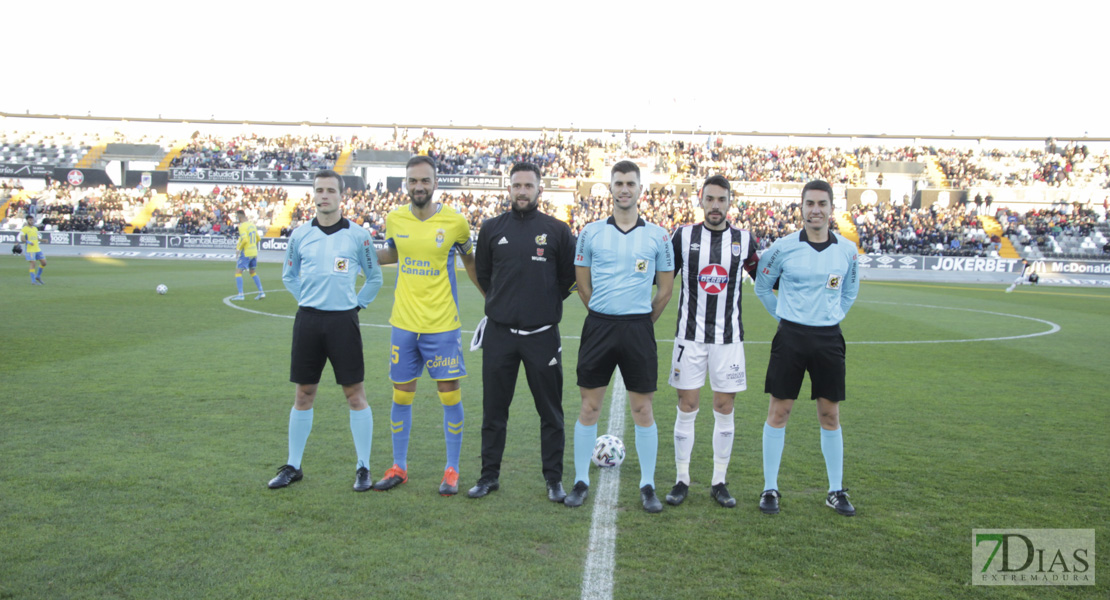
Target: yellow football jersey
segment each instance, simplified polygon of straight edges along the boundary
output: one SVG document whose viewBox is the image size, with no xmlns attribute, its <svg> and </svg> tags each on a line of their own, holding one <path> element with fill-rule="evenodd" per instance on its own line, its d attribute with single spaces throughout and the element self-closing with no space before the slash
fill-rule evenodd
<svg viewBox="0 0 1110 600">
<path fill-rule="evenodd" d="M 21 232 L 25 239 L 26 251 L 34 253 L 42 251 L 39 244 L 40 239 L 40 235 L 39 231 L 36 227 L 27 225 L 22 228 Z"/>
<path fill-rule="evenodd" d="M 444 204 L 427 220 L 421 221 L 413 214 L 408 204 L 390 212 L 386 219 L 386 237 L 398 252 L 398 273 L 394 301 L 390 323 L 399 328 L 418 333 L 438 333 L 461 328 L 458 310 L 455 259 L 456 251 L 468 255 L 473 252 L 468 221 L 464 217 Z"/>
<path fill-rule="evenodd" d="M 238 225 L 238 233 L 239 235 L 236 248 L 239 253 L 246 257 L 256 257 L 258 254 L 258 241 L 259 237 L 256 225 L 252 222 L 245 222 Z"/>
</svg>

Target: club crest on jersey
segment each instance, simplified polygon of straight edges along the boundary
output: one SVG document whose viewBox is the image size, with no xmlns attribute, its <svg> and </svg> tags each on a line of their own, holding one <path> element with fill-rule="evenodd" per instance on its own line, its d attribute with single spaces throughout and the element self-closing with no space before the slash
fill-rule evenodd
<svg viewBox="0 0 1110 600">
<path fill-rule="evenodd" d="M 539 246 L 543 246 L 547 244 L 547 234 L 542 234 L 535 237 L 535 243 Z"/>
<path fill-rule="evenodd" d="M 829 289 L 840 289 L 842 282 L 842 276 L 838 274 L 830 274 L 827 279 L 826 288 Z"/>
<path fill-rule="evenodd" d="M 445 240 L 446 233 L 444 229 L 438 229 L 436 233 L 435 241 L 436 241 L 437 248 L 442 247 Z"/>
<path fill-rule="evenodd" d="M 340 273 L 345 273 L 349 272 L 349 259 L 345 258 L 337 257 L 334 263 L 334 271 Z"/>
<path fill-rule="evenodd" d="M 731 245 L 731 250 L 733 257 L 737 257 L 741 255 L 742 250 L 741 246 L 739 242 L 733 242 Z"/>
<path fill-rule="evenodd" d="M 640 273 L 647 273 L 647 260 L 643 259 L 637 259 L 635 263 L 635 272 Z"/>
<path fill-rule="evenodd" d="M 710 264 L 700 270 L 697 280 L 702 290 L 708 294 L 716 295 L 724 291 L 727 287 L 729 279 L 728 273 L 723 266 L 716 264 Z"/>
</svg>

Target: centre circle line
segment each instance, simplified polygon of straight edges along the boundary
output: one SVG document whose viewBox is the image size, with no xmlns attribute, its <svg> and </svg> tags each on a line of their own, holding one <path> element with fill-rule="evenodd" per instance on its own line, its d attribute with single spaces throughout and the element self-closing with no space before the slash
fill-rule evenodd
<svg viewBox="0 0 1110 600">
<path fill-rule="evenodd" d="M 876 304 L 963 311 L 1003 317 L 1027 320 L 1048 325 L 1048 330 L 1026 334 L 1007 336 L 960 339 L 930 340 L 866 341 L 846 341 L 850 345 L 888 345 L 933 344 L 985 342 L 1025 339 L 1057 333 L 1062 329 L 1060 325 L 1050 321 L 1038 318 L 986 310 L 967 308 L 879 301 L 864 301 L 860 304 Z M 258 315 L 289 319 L 294 319 L 295 315 L 284 315 L 251 309 L 232 302 L 233 294 L 222 299 L 224 304 L 238 310 Z M 391 328 L 391 324 L 360 323 L 361 327 Z M 771 341 L 757 341 L 745 340 L 744 344 L 769 344 Z M 655 340 L 659 343 L 674 343 L 673 338 Z M 580 336 L 562 335 L 564 339 L 580 339 Z M 473 333 L 473 330 L 462 330 L 462 333 Z M 288 290 L 268 290 L 268 293 Z"/>
</svg>

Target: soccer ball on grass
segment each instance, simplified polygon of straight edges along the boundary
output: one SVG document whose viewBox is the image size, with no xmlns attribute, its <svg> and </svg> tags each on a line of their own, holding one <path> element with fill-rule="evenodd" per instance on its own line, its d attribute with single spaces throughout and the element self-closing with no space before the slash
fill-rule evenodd
<svg viewBox="0 0 1110 600">
<path fill-rule="evenodd" d="M 163 284 L 159 284 L 156 288 L 156 292 L 160 295 L 164 295 L 168 292 L 168 288 L 167 286 Z"/>
<path fill-rule="evenodd" d="M 606 434 L 597 438 L 591 459 L 594 464 L 602 468 L 618 466 L 623 462 L 626 454 L 625 446 L 621 440 L 613 435 Z"/>
</svg>

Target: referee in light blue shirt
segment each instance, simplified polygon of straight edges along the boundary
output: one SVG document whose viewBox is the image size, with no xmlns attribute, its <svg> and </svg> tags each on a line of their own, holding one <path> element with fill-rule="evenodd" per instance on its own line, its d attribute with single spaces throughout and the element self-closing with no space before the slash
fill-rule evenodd
<svg viewBox="0 0 1110 600">
<path fill-rule="evenodd" d="M 784 446 L 785 427 L 807 371 L 811 379 L 811 396 L 816 400 L 821 432 L 821 448 L 825 458 L 829 484 L 826 505 L 845 516 L 853 516 L 855 511 L 842 484 L 844 447 L 839 418 L 839 402 L 845 399 L 845 343 L 839 325 L 856 299 L 859 289 L 857 247 L 852 241 L 832 233 L 828 228 L 833 211 L 833 189 L 827 182 L 815 180 L 803 187 L 801 209 L 804 228 L 777 240 L 760 258 L 754 293 L 779 324 L 771 349 L 764 390 L 771 395 L 763 436 L 764 488 L 760 498 L 760 509 L 767 514 L 779 513 L 778 473 Z M 778 296 L 772 292 L 777 282 Z"/>
<path fill-rule="evenodd" d="M 271 489 L 282 488 L 302 479 L 301 461 L 313 420 L 313 404 L 325 363 L 331 361 L 336 381 L 342 387 L 350 408 L 350 424 L 356 451 L 355 491 L 368 491 L 372 483 L 369 471 L 373 418 L 365 396 L 363 351 L 357 311 L 373 301 L 382 285 L 383 277 L 372 240 L 367 231 L 342 217 L 343 180 L 335 171 L 325 170 L 317 173 L 314 180 L 313 198 L 317 208 L 316 219 L 295 229 L 290 238 L 283 265 L 283 282 L 298 304 L 293 330 L 290 379 L 296 386 L 295 403 L 289 417 L 288 459 L 268 485 Z M 356 295 L 355 285 L 360 270 L 367 280 Z"/>
<path fill-rule="evenodd" d="M 588 495 L 590 459 L 597 435 L 597 421 L 606 390 L 615 368 L 619 367 L 627 389 L 635 428 L 635 445 L 641 468 L 641 500 L 645 511 L 656 513 L 663 509 L 655 493 L 654 474 L 658 445 L 658 434 L 652 411 L 652 399 L 657 386 L 658 359 L 653 325 L 666 306 L 672 293 L 674 274 L 674 255 L 667 231 L 640 218 L 637 204 L 642 190 L 639 167 L 631 161 L 620 161 L 612 167 L 610 188 L 613 198 L 612 216 L 607 219 L 589 223 L 579 235 L 575 256 L 576 276 L 579 295 L 590 311 L 583 325 L 577 371 L 582 403 L 574 434 L 575 484 L 563 503 L 571 507 L 581 506 Z M 652 296 L 653 280 L 659 286 Z"/>
</svg>

